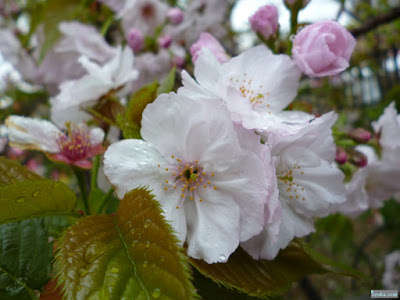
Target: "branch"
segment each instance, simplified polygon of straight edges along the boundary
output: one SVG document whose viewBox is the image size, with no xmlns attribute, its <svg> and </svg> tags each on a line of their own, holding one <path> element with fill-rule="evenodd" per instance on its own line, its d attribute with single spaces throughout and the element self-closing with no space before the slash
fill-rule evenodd
<svg viewBox="0 0 400 300">
<path fill-rule="evenodd" d="M 398 18 L 400 18 L 400 6 L 394 8 L 386 14 L 380 15 L 370 19 L 367 21 L 361 26 L 357 28 L 350 30 L 350 31 L 354 37 L 357 37 L 367 33 L 368 32 L 380 26 L 388 23 Z"/>
</svg>

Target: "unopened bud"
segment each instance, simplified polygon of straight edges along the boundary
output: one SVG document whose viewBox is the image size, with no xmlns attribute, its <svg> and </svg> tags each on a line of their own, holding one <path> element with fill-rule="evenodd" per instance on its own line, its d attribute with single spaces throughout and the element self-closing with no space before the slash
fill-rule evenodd
<svg viewBox="0 0 400 300">
<path fill-rule="evenodd" d="M 267 40 L 274 37 L 279 27 L 278 19 L 278 15 L 277 8 L 272 5 L 266 5 L 259 8 L 249 19 L 250 24 L 253 31 L 261 35 L 265 39 Z"/>
<path fill-rule="evenodd" d="M 354 150 L 354 152 L 353 150 L 350 157 L 350 161 L 355 165 L 361 167 L 365 167 L 368 163 L 368 159 L 366 155 L 358 151 Z"/>
<path fill-rule="evenodd" d="M 336 154 L 335 159 L 338 164 L 342 165 L 347 162 L 348 159 L 346 151 L 341 147 L 340 146 L 336 146 Z"/>
<path fill-rule="evenodd" d="M 167 15 L 168 19 L 171 24 L 178 25 L 182 22 L 184 18 L 184 14 L 183 14 L 182 10 L 181 10 L 177 8 L 170 8 L 168 11 Z"/>
<path fill-rule="evenodd" d="M 127 38 L 127 42 L 128 44 L 134 52 L 138 52 L 143 48 L 144 44 L 144 37 L 142 33 L 139 29 L 133 28 L 129 31 Z"/>
<path fill-rule="evenodd" d="M 349 133 L 349 137 L 355 141 L 363 144 L 368 142 L 371 138 L 371 133 L 368 131 L 362 128 L 358 128 L 351 130 Z"/>
<path fill-rule="evenodd" d="M 165 49 L 169 48 L 170 44 L 171 46 L 172 41 L 172 37 L 170 35 L 166 34 L 167 35 L 164 35 L 158 38 L 158 43 L 160 47 Z"/>
<path fill-rule="evenodd" d="M 182 69 L 185 63 L 185 58 L 180 56 L 174 56 L 172 59 L 172 65 L 176 66 L 178 68 Z"/>
<path fill-rule="evenodd" d="M 229 60 L 229 58 L 223 47 L 215 37 L 210 34 L 206 32 L 202 32 L 200 35 L 199 39 L 191 46 L 190 51 L 190 52 L 192 56 L 192 61 L 194 65 L 196 61 L 202 50 L 202 48 L 206 48 L 210 50 L 217 59 L 219 62 L 223 63 Z"/>
</svg>

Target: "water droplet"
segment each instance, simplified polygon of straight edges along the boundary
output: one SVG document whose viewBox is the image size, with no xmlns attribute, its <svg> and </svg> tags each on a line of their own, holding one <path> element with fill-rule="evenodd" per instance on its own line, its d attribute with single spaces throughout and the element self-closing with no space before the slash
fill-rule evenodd
<svg viewBox="0 0 400 300">
<path fill-rule="evenodd" d="M 159 288 L 155 288 L 152 294 L 152 297 L 156 299 L 160 297 L 159 296 L 161 295 L 161 292 Z"/>
<path fill-rule="evenodd" d="M 148 228 L 151 224 L 151 220 L 149 219 L 147 219 L 144 224 L 144 228 Z"/>
<path fill-rule="evenodd" d="M 115 267 L 111 268 L 110 272 L 111 270 L 111 273 L 118 273 L 119 271 L 119 269 Z"/>
<path fill-rule="evenodd" d="M 17 203 L 21 203 L 25 202 L 26 198 L 24 197 L 19 197 L 15 200 Z"/>
<path fill-rule="evenodd" d="M 221 262 L 225 262 L 226 260 L 226 256 L 223 254 L 222 253 L 219 257 L 219 259 Z"/>
<path fill-rule="evenodd" d="M 33 197 L 37 197 L 40 193 L 40 191 L 34 191 L 32 194 Z"/>
<path fill-rule="evenodd" d="M 146 261 L 144 261 L 143 264 L 143 268 L 146 268 L 148 266 L 148 262 Z"/>
<path fill-rule="evenodd" d="M 78 272 L 80 277 L 83 277 L 89 273 L 90 272 L 86 269 L 84 268 L 80 268 Z"/>
<path fill-rule="evenodd" d="M 295 35 L 291 35 L 289 38 L 290 41 L 293 42 L 295 38 Z"/>
<path fill-rule="evenodd" d="M 150 241 L 147 241 L 146 244 L 146 248 L 149 248 L 150 244 Z"/>
<path fill-rule="evenodd" d="M 132 247 L 136 247 L 137 243 L 138 245 L 138 240 L 134 240 L 131 245 Z"/>
</svg>

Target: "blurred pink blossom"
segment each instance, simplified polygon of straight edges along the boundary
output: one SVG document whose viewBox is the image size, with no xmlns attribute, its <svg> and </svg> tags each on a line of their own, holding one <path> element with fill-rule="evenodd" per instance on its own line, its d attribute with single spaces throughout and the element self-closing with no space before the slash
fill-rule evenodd
<svg viewBox="0 0 400 300">
<path fill-rule="evenodd" d="M 158 38 L 158 43 L 161 48 L 165 48 L 165 49 L 169 48 L 172 42 L 172 37 L 170 35 L 166 34 L 167 35 L 164 35 Z"/>
<path fill-rule="evenodd" d="M 135 28 L 131 28 L 127 36 L 127 42 L 131 49 L 135 52 L 139 52 L 143 48 L 144 44 L 144 37 L 140 29 Z"/>
<path fill-rule="evenodd" d="M 196 43 L 193 44 L 190 49 L 190 52 L 192 56 L 192 61 L 195 65 L 195 63 L 202 50 L 202 48 L 206 48 L 210 50 L 217 59 L 219 62 L 223 63 L 229 60 L 229 57 L 222 46 L 217 39 L 216 39 L 210 34 L 206 32 L 202 32 L 204 33 L 201 33 L 199 38 Z"/>
<path fill-rule="evenodd" d="M 335 21 L 323 21 L 304 27 L 296 36 L 293 42 L 293 47 L 292 51 L 293 57 L 300 70 L 308 76 L 313 77 L 321 77 L 335 75 L 341 72 L 349 66 L 349 60 L 354 49 L 356 41 L 352 35 L 341 25 Z"/>
<path fill-rule="evenodd" d="M 269 39 L 273 37 L 279 28 L 277 8 L 272 5 L 266 5 L 259 8 L 249 19 L 250 24 L 253 31 L 261 35 L 265 39 Z"/>
<path fill-rule="evenodd" d="M 371 133 L 368 131 L 362 128 L 354 128 L 356 129 L 352 129 L 349 133 L 349 137 L 355 141 L 359 143 L 367 143 L 371 138 Z"/>
<path fill-rule="evenodd" d="M 171 24 L 177 25 L 181 23 L 182 23 L 183 19 L 184 19 L 184 15 L 182 11 L 178 8 L 170 8 L 168 11 L 167 15 L 168 19 Z"/>
<path fill-rule="evenodd" d="M 335 160 L 338 164 L 342 165 L 342 164 L 346 163 L 346 162 L 348 158 L 346 152 L 342 147 L 338 146 L 336 146 L 336 153 Z"/>
</svg>

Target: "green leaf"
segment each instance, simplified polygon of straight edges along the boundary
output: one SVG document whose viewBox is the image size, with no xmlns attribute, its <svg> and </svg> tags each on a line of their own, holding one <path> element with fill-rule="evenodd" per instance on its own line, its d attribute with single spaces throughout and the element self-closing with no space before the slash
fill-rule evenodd
<svg viewBox="0 0 400 300">
<path fill-rule="evenodd" d="M 77 215 L 73 212 L 77 201 L 75 195 L 64 183 L 58 182 L 43 178 L 17 163 L 8 160 L 4 158 L 0 158 L 0 224 L 17 221 L 29 218 L 58 215 Z"/>
<path fill-rule="evenodd" d="M 0 157 L 0 187 L 12 184 L 18 181 L 31 180 L 39 180 L 43 178 L 41 176 L 20 165 L 19 163 L 8 160 L 4 157 Z"/>
<path fill-rule="evenodd" d="M 142 114 L 148 103 L 152 103 L 156 98 L 159 85 L 158 81 L 153 83 L 146 85 L 132 95 L 128 105 L 128 108 L 124 117 L 119 116 L 117 119 L 117 123 L 119 127 L 122 131 L 125 138 L 132 138 L 139 139 L 141 138 L 140 133 Z"/>
<path fill-rule="evenodd" d="M 330 265 L 320 262 L 320 257 L 317 259 L 315 255 L 305 248 L 301 242 L 294 240 L 289 246 L 279 252 L 278 256 L 273 260 L 255 260 L 240 247 L 230 256 L 229 260 L 225 263 L 208 264 L 201 260 L 189 259 L 192 265 L 198 269 L 202 274 L 212 279 L 219 284 L 232 288 L 235 288 L 252 296 L 261 297 L 266 297 L 279 294 L 287 290 L 291 283 L 295 282 L 307 275 L 314 274 L 321 274 L 338 270 Z"/>
<path fill-rule="evenodd" d="M 175 83 L 176 71 L 176 67 L 174 66 L 170 71 L 167 76 L 160 84 L 160 85 L 157 90 L 157 95 L 159 95 L 163 93 L 168 93 L 172 91 L 174 87 Z"/>
<path fill-rule="evenodd" d="M 52 245 L 48 241 L 48 236 L 41 219 L 31 219 L 0 226 L 0 299 L 13 299 L 17 300 L 30 299 L 36 299 L 34 290 L 40 289 L 48 280 L 51 267 L 52 253 Z"/>
<path fill-rule="evenodd" d="M 67 230 L 60 239 L 56 256 L 56 267 L 59 272 L 58 279 L 60 284 L 64 284 L 64 294 L 67 299 L 174 299 L 192 299 L 196 297 L 195 292 L 190 280 L 189 268 L 179 247 L 170 227 L 163 217 L 158 202 L 144 189 L 136 189 L 126 194 L 115 215 L 101 215 L 93 216 L 82 219 Z"/>
<path fill-rule="evenodd" d="M 201 274 L 198 270 L 194 268 L 193 273 L 194 280 L 194 284 L 197 289 L 198 294 L 200 295 L 203 300 L 225 299 L 234 300 L 254 300 L 258 299 L 232 289 L 220 285 L 216 283 L 212 280 Z"/>
<path fill-rule="evenodd" d="M 159 84 L 158 82 L 154 82 L 154 83 L 146 85 L 138 91 L 131 97 L 126 115 L 127 119 L 132 123 L 140 127 L 141 124 L 142 114 L 148 103 L 152 103 L 156 99 L 157 95 L 157 91 Z"/>
</svg>

